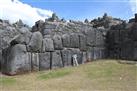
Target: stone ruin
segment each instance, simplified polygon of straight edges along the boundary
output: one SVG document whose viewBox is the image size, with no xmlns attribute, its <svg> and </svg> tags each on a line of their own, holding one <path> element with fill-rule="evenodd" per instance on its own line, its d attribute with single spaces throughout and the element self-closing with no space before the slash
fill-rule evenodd
<svg viewBox="0 0 137 91">
<path fill-rule="evenodd" d="M 137 14 L 135 14 L 135 18 L 130 20 L 129 19 L 129 23 L 123 20 L 111 17 L 106 15 L 105 13 L 103 17 L 100 17 L 89 22 L 86 18 L 85 22 L 75 21 L 71 20 L 68 22 L 63 19 L 59 19 L 54 13 L 51 18 L 47 19 L 44 21 L 40 20 L 36 22 L 34 26 L 31 29 L 28 25 L 23 24 L 21 20 L 13 24 L 11 24 L 6 20 L 0 20 L 0 69 L 2 73 L 9 75 L 13 75 L 20 74 L 28 72 L 46 70 L 59 68 L 69 66 L 73 66 L 72 56 L 75 54 L 77 55 L 77 59 L 79 64 L 81 64 L 95 60 L 100 59 L 116 59 L 133 60 L 137 60 Z"/>
</svg>

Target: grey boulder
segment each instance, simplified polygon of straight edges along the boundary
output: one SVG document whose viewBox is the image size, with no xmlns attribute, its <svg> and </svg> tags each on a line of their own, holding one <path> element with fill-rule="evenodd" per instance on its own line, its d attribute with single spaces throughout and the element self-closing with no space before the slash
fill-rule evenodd
<svg viewBox="0 0 137 91">
<path fill-rule="evenodd" d="M 71 66 L 72 64 L 72 55 L 70 50 L 65 49 L 61 51 L 63 64 L 65 66 Z"/>
<path fill-rule="evenodd" d="M 22 73 L 31 71 L 31 65 L 29 53 L 26 52 L 26 46 L 21 44 L 18 44 L 14 46 L 10 48 L 9 48 L 3 52 L 4 64 L 2 68 L 3 68 L 2 71 L 4 73 L 9 75 L 13 75 Z"/>
<path fill-rule="evenodd" d="M 90 29 L 87 33 L 86 38 L 87 36 L 86 40 L 87 42 L 86 41 L 87 46 L 92 46 L 90 47 L 95 46 L 96 33 L 94 29 L 91 30 Z"/>
<path fill-rule="evenodd" d="M 46 53 L 39 53 L 39 66 L 40 70 L 46 70 L 51 68 L 51 64 L 50 66 L 51 63 L 50 58 L 51 60 L 51 55 L 50 54 L 52 53 L 48 52 L 44 52 Z"/>
<path fill-rule="evenodd" d="M 34 32 L 32 35 L 31 39 L 28 45 L 27 46 L 28 51 L 35 52 L 40 52 L 41 51 L 42 43 L 43 38 L 41 33 L 39 32 Z"/>
<path fill-rule="evenodd" d="M 71 48 L 79 48 L 79 38 L 78 34 L 74 33 L 73 32 L 70 36 L 70 42 Z"/>
<path fill-rule="evenodd" d="M 70 45 L 70 35 L 68 34 L 64 34 L 63 36 L 62 34 L 62 39 L 63 47 L 68 47 L 69 49 Z"/>
<path fill-rule="evenodd" d="M 62 40 L 61 36 L 56 34 L 53 36 L 54 48 L 57 50 L 62 50 L 63 49 Z"/>
<path fill-rule="evenodd" d="M 87 50 L 86 41 L 86 36 L 81 34 L 80 36 L 79 34 L 79 38 L 80 46 L 79 47 L 81 51 L 86 51 Z"/>
<path fill-rule="evenodd" d="M 39 54 L 37 53 L 31 53 L 31 71 L 39 71 Z"/>
<path fill-rule="evenodd" d="M 50 38 L 44 38 L 43 41 L 43 49 L 42 47 L 43 52 L 47 51 L 45 52 L 50 52 L 54 51 L 54 47 L 53 40 Z"/>
<path fill-rule="evenodd" d="M 53 68 L 51 69 L 63 67 L 63 65 L 60 51 L 58 50 L 54 52 L 52 52 L 52 62 L 50 63 L 52 63 L 51 67 Z"/>
<path fill-rule="evenodd" d="M 32 34 L 27 28 L 24 27 L 20 29 L 20 32 L 22 32 L 15 37 L 14 38 L 11 42 L 11 45 L 20 44 L 25 44 L 25 45 L 29 44 Z"/>
</svg>

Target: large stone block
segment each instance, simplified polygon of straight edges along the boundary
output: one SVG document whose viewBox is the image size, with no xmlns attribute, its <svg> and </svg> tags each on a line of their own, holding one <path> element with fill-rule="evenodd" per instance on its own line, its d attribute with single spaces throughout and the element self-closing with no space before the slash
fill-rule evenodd
<svg viewBox="0 0 137 91">
<path fill-rule="evenodd" d="M 39 53 L 39 64 L 40 62 L 39 66 L 40 70 L 46 70 L 51 68 L 51 64 L 50 66 L 51 62 L 51 58 L 50 54 L 52 54 L 50 52 L 46 52 L 44 53 Z"/>
<path fill-rule="evenodd" d="M 52 34 L 52 30 L 50 29 L 44 29 L 42 32 L 43 35 L 48 35 Z"/>
<path fill-rule="evenodd" d="M 87 46 L 94 46 L 95 44 L 96 35 L 95 30 L 91 29 L 93 30 L 88 31 L 86 36 L 87 38 L 87 43 L 86 41 Z"/>
<path fill-rule="evenodd" d="M 6 25 L 6 26 L 5 30 L 1 30 L 0 28 L 0 49 L 4 49 L 9 47 L 10 46 L 10 42 L 16 37 L 14 36 L 18 36 L 19 34 L 15 29 L 14 31 L 15 28 L 12 29 L 11 27 L 11 30 L 6 30 L 6 28 L 10 27 Z"/>
<path fill-rule="evenodd" d="M 87 53 L 86 51 L 87 56 L 87 60 L 88 62 L 93 60 L 94 58 L 94 48 L 93 47 L 89 47 Z"/>
<path fill-rule="evenodd" d="M 103 35 L 101 31 L 96 31 L 96 35 L 95 44 L 97 46 L 104 46 L 105 44 L 105 37 L 104 39 Z"/>
<path fill-rule="evenodd" d="M 132 60 L 133 59 L 134 51 L 135 51 L 133 47 L 124 47 L 124 45 L 121 49 L 121 59 L 128 60 Z M 135 56 L 134 55 L 134 57 L 135 57 Z"/>
<path fill-rule="evenodd" d="M 15 44 L 13 43 L 21 44 L 25 44 L 25 45 L 29 44 L 32 34 L 27 28 L 24 27 L 18 30 L 21 32 L 21 33 L 11 41 L 11 45 L 12 43 Z"/>
<path fill-rule="evenodd" d="M 93 59 L 100 59 L 105 58 L 105 48 L 95 47 L 94 48 L 94 54 Z"/>
<path fill-rule="evenodd" d="M 57 50 L 62 50 L 63 49 L 62 40 L 61 36 L 56 34 L 53 36 L 54 48 Z"/>
<path fill-rule="evenodd" d="M 137 41 L 134 41 L 133 45 L 134 43 L 134 47 L 137 47 Z"/>
<path fill-rule="evenodd" d="M 44 38 L 43 41 L 42 52 L 46 52 L 44 51 L 49 52 L 50 52 L 54 51 L 54 47 L 53 40 L 50 38 Z"/>
<path fill-rule="evenodd" d="M 132 27 L 134 28 L 131 30 L 132 39 L 136 41 L 137 41 L 137 27 Z M 137 26 L 137 24 L 135 25 L 136 26 Z"/>
<path fill-rule="evenodd" d="M 32 53 L 31 56 L 31 70 L 34 71 L 39 71 L 39 54 L 37 53 Z"/>
<path fill-rule="evenodd" d="M 64 34 L 62 37 L 63 47 L 68 47 L 69 49 L 70 45 L 70 35 L 68 34 Z"/>
<path fill-rule="evenodd" d="M 2 67 L 3 65 L 2 69 L 2 72 L 9 75 L 13 75 L 17 74 L 31 71 L 31 65 L 30 58 L 29 54 L 31 53 L 26 52 L 26 46 L 24 45 L 18 44 L 12 47 L 7 49 L 8 50 L 3 51 L 3 56 L 4 60 L 3 58 L 4 61 Z"/>
<path fill-rule="evenodd" d="M 41 51 L 42 43 L 43 38 L 41 33 L 39 32 L 34 32 L 32 35 L 31 39 L 28 45 L 27 46 L 28 51 L 35 52 L 40 52 Z"/>
<path fill-rule="evenodd" d="M 87 61 L 87 54 L 88 53 L 84 52 L 82 54 L 82 64 L 86 63 Z"/>
<path fill-rule="evenodd" d="M 70 42 L 71 48 L 79 48 L 79 35 L 75 33 L 72 33 L 70 36 Z"/>
<path fill-rule="evenodd" d="M 66 50 L 63 50 L 61 51 L 63 64 L 65 66 L 71 66 L 72 64 L 72 55 L 70 50 L 64 49 Z"/>
<path fill-rule="evenodd" d="M 52 63 L 51 67 L 52 69 L 57 68 L 63 67 L 63 65 L 60 51 L 58 50 L 54 51 L 56 52 L 52 52 L 52 62 L 50 63 Z"/>
<path fill-rule="evenodd" d="M 116 31 L 113 31 L 114 36 L 112 37 L 114 37 L 114 41 L 112 41 L 116 44 L 114 45 L 119 44 L 120 44 L 120 36 L 121 38 L 120 31 L 118 30 L 114 30 Z"/>
<path fill-rule="evenodd" d="M 79 35 L 79 39 L 80 45 L 79 47 L 81 51 L 86 51 L 87 50 L 86 41 L 86 36 L 84 35 Z"/>
<path fill-rule="evenodd" d="M 137 61 L 137 46 L 135 49 L 134 47 L 133 56 L 133 60 Z"/>
</svg>

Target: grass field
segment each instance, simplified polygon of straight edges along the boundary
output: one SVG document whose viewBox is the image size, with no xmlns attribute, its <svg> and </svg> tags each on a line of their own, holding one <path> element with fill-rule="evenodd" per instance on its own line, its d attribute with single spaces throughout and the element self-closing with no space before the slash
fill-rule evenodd
<svg viewBox="0 0 137 91">
<path fill-rule="evenodd" d="M 46 71 L 36 72 L 22 75 L 14 76 L 7 76 L 1 75 L 0 84 L 0 91 L 137 91 L 137 65 L 129 64 L 121 64 L 113 60 L 99 60 L 101 61 L 96 61 L 89 63 L 81 65 L 78 67 L 69 67 L 56 70 Z"/>
</svg>

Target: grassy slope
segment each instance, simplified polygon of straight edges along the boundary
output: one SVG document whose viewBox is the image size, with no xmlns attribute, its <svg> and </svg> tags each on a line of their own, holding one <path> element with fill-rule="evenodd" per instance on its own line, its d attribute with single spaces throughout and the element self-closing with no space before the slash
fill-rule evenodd
<svg viewBox="0 0 137 91">
<path fill-rule="evenodd" d="M 33 73 L 22 75 L 14 76 L 12 77 L 2 76 L 0 80 L 0 91 L 136 91 L 137 89 L 137 66 L 133 65 L 125 64 L 120 64 L 115 61 L 107 60 L 108 61 L 101 60 L 99 61 L 93 62 L 76 67 L 64 68 L 56 70 L 49 71 L 45 71 Z"/>
</svg>

